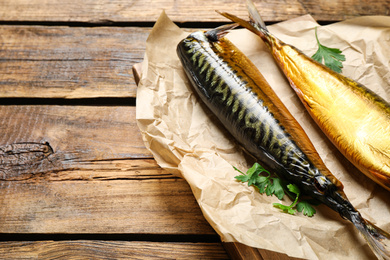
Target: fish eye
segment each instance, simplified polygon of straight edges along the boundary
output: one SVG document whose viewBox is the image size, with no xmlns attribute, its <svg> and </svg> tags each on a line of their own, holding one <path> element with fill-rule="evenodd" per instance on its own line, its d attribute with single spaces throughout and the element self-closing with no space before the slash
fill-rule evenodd
<svg viewBox="0 0 390 260">
<path fill-rule="evenodd" d="M 317 190 L 318 191 L 322 194 L 324 194 L 326 190 L 325 181 L 326 181 L 324 177 L 322 176 L 318 177 L 315 177 L 314 180 L 314 185 Z"/>
</svg>

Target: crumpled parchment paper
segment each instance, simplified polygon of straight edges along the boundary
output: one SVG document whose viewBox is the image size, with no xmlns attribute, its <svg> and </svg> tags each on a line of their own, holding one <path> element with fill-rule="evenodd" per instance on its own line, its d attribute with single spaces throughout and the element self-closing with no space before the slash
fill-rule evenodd
<svg viewBox="0 0 390 260">
<path fill-rule="evenodd" d="M 373 259 L 374 256 L 363 239 L 351 224 L 323 205 L 317 207 L 317 214 L 311 218 L 304 216 L 300 213 L 294 216 L 284 213 L 271 205 L 279 200 L 274 196 L 261 195 L 255 189 L 235 180 L 234 176 L 238 175 L 232 165 L 244 171 L 254 163 L 253 159 L 244 153 L 218 121 L 193 93 L 176 53 L 176 45 L 191 32 L 176 27 L 163 12 L 154 27 L 147 41 L 147 47 L 137 97 L 136 117 L 146 145 L 150 150 L 161 167 L 183 178 L 188 182 L 199 205 L 206 219 L 225 242 L 240 242 L 250 246 L 285 253 L 291 256 L 312 259 Z M 301 17 L 269 26 L 269 30 L 282 40 L 297 47 L 310 56 L 314 54 L 317 48 L 314 29 L 318 26 L 318 35 L 321 43 L 327 46 L 341 49 L 346 56 L 344 64 L 343 74 L 364 84 L 389 101 L 390 97 L 390 17 L 361 17 L 325 26 L 319 26 L 310 15 Z M 390 233 L 390 193 L 374 183 L 354 168 L 330 143 L 311 119 L 284 77 L 261 40 L 245 29 L 238 29 L 228 34 L 228 38 L 253 61 L 281 99 L 305 130 L 327 166 L 344 185 L 346 193 L 354 206 L 369 220 Z M 291 203 L 285 198 L 284 204 Z"/>
</svg>

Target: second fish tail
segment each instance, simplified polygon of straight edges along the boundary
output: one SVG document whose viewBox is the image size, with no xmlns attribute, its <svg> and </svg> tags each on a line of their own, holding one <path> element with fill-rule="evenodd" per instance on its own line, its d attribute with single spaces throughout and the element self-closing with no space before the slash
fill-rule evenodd
<svg viewBox="0 0 390 260">
<path fill-rule="evenodd" d="M 252 0 L 247 0 L 246 2 L 250 20 L 251 24 L 260 31 L 264 32 L 268 32 L 268 30 L 265 23 L 262 18 L 260 14 L 256 8 Z"/>
<path fill-rule="evenodd" d="M 260 14 L 254 5 L 252 1 L 253 0 L 248 0 L 246 1 L 249 14 L 250 21 L 249 22 L 229 13 L 216 11 L 223 16 L 245 28 L 258 35 L 264 40 L 264 42 L 271 46 L 273 41 L 276 39 L 274 38 L 268 30 L 265 23 L 262 18 Z"/>
</svg>

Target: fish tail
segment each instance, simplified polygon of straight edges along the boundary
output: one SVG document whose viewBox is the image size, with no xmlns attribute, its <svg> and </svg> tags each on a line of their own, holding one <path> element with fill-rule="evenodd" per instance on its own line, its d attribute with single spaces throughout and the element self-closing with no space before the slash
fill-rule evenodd
<svg viewBox="0 0 390 260">
<path fill-rule="evenodd" d="M 216 28 L 206 31 L 205 34 L 208 39 L 215 42 L 216 41 L 217 41 L 221 38 L 223 38 L 227 33 L 228 35 L 229 31 L 240 25 L 236 23 L 232 24 L 229 24 L 220 26 Z"/>
<path fill-rule="evenodd" d="M 250 21 L 247 21 L 240 18 L 232 14 L 224 12 L 221 12 L 217 11 L 218 13 L 232 21 L 249 30 L 255 34 L 260 36 L 264 41 L 270 45 L 271 45 L 272 42 L 274 38 L 270 33 L 267 28 L 264 22 L 255 6 L 252 1 L 253 0 L 247 0 L 247 8 L 249 13 L 249 17 Z"/>
<path fill-rule="evenodd" d="M 238 17 L 232 14 L 225 12 L 215 11 L 218 13 L 232 21 L 246 28 L 256 34 L 259 34 L 259 29 L 258 29 L 253 25 L 249 22 Z"/>
<path fill-rule="evenodd" d="M 368 221 L 364 219 L 359 214 L 352 217 L 351 221 L 359 231 L 379 260 L 380 259 L 390 259 L 390 235 L 386 232 Z"/>
<path fill-rule="evenodd" d="M 254 24 L 255 27 L 262 31 L 268 32 L 268 30 L 260 14 L 256 8 L 252 0 L 247 0 L 246 2 L 250 20 L 252 24 Z"/>
</svg>

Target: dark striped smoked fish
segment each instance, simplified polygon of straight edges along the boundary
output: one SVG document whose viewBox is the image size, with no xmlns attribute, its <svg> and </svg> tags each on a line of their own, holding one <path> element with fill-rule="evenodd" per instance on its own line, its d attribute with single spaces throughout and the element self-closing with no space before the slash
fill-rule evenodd
<svg viewBox="0 0 390 260">
<path fill-rule="evenodd" d="M 276 95 L 252 62 L 229 41 L 223 36 L 236 25 L 228 25 L 204 32 L 200 31 L 191 34 L 177 45 L 177 53 L 185 71 L 193 87 L 201 99 L 219 119 L 225 127 L 243 147 L 269 170 L 276 172 L 279 176 L 290 182 L 295 184 L 308 195 L 320 201 L 353 223 L 364 236 L 377 255 L 389 256 L 388 245 L 390 237 L 387 233 L 365 220 L 349 201 L 343 191 L 343 186 L 325 166 L 305 132 Z"/>
</svg>

